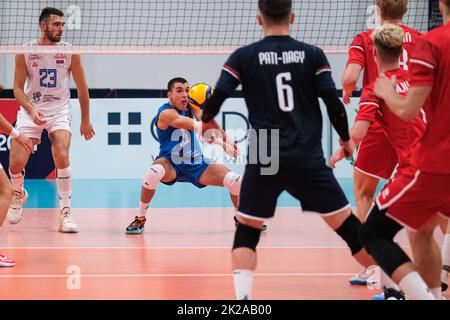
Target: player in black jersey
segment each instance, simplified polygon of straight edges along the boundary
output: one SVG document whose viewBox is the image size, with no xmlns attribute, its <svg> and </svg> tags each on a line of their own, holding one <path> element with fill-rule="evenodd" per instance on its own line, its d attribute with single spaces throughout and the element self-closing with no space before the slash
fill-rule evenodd
<svg viewBox="0 0 450 320">
<path fill-rule="evenodd" d="M 353 153 L 354 147 L 349 139 L 348 124 L 345 108 L 338 97 L 328 61 L 322 49 L 290 38 L 290 26 L 293 22 L 292 0 L 259 0 L 258 22 L 263 28 L 265 36 L 262 40 L 236 50 L 229 58 L 225 64 L 212 96 L 207 102 L 202 116 L 203 132 L 218 127 L 214 119 L 226 98 L 241 84 L 253 132 L 250 136 L 249 161 L 246 168 L 242 184 L 238 214 L 240 223 L 235 234 L 232 257 L 236 299 L 250 299 L 254 271 L 257 263 L 256 249 L 264 219 L 273 217 L 277 199 L 282 191 L 287 191 L 300 201 L 303 211 L 311 211 L 319 213 L 328 225 L 346 241 L 355 259 L 365 267 L 375 263 L 363 248 L 359 238 L 360 222 L 351 211 L 351 207 L 331 170 L 326 164 L 321 144 L 322 118 L 318 98 L 322 98 L 325 102 L 331 123 L 340 136 L 342 145 L 349 158 Z M 255 157 L 253 150 L 260 151 L 262 143 L 267 143 L 266 147 L 271 151 L 272 163 L 262 162 L 260 153 Z M 263 135 L 264 131 L 268 132 L 268 139 Z"/>
</svg>

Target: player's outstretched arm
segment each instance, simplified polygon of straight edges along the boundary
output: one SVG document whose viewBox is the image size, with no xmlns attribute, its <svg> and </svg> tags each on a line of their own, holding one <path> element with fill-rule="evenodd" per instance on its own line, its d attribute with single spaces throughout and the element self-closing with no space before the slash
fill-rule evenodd
<svg viewBox="0 0 450 320">
<path fill-rule="evenodd" d="M 340 137 L 343 142 L 347 141 L 350 139 L 348 127 L 348 121 L 346 111 L 344 106 L 340 100 L 335 89 L 331 89 L 320 92 L 320 96 L 323 100 L 326 106 L 328 115 L 331 122 L 334 128 Z"/>
<path fill-rule="evenodd" d="M 174 110 L 167 109 L 162 112 L 159 117 L 158 123 L 158 127 L 162 129 L 167 129 L 165 128 L 170 127 L 192 131 L 199 131 L 200 126 L 201 126 L 200 122 L 194 120 L 194 119 L 180 115 Z"/>
<path fill-rule="evenodd" d="M 384 100 L 391 111 L 400 118 L 406 121 L 411 121 L 418 116 L 426 100 L 432 92 L 432 86 L 424 87 L 411 87 L 408 92 L 407 96 L 398 95 L 395 89 L 396 81 L 395 77 L 390 79 L 383 75 L 382 75 L 377 79 L 374 90 L 376 95 Z"/>
<path fill-rule="evenodd" d="M 233 157 L 237 157 L 240 153 L 239 149 L 237 145 L 233 139 L 221 128 L 217 126 L 214 131 L 210 133 L 211 138 L 208 137 L 208 133 L 205 137 L 201 136 L 200 137 L 206 140 L 210 143 L 218 144 L 229 156 Z M 202 110 L 192 110 L 192 113 L 195 119 L 201 121 L 202 116 L 203 112 Z"/>
<path fill-rule="evenodd" d="M 42 113 L 35 109 L 24 92 L 24 88 L 28 73 L 25 58 L 23 54 L 17 54 L 15 60 L 15 65 L 14 82 L 13 89 L 14 95 L 18 104 L 22 106 L 25 110 L 29 112 L 34 122 L 39 125 L 45 124 L 47 121 L 42 118 Z"/>
<path fill-rule="evenodd" d="M 340 138 L 342 147 L 344 148 L 346 158 L 352 158 L 355 145 L 353 141 L 350 138 L 348 127 L 348 121 L 346 112 L 344 106 L 340 100 L 335 89 L 327 89 L 329 90 L 322 91 L 319 95 L 323 100 L 327 108 L 327 112 L 331 123 L 334 128 L 338 134 Z"/>
<path fill-rule="evenodd" d="M 357 82 L 363 69 L 361 65 L 353 63 L 350 63 L 346 68 L 342 77 L 343 96 L 343 100 L 345 104 L 349 104 L 350 103 L 350 99 L 353 93 L 353 92 L 356 88 Z"/>
<path fill-rule="evenodd" d="M 86 140 L 90 140 L 95 134 L 93 127 L 90 121 L 90 111 L 89 92 L 83 68 L 81 63 L 81 59 L 80 55 L 72 55 L 72 60 L 70 68 L 77 88 L 78 97 L 80 105 L 81 113 L 81 117 L 80 134 L 85 137 Z"/>
<path fill-rule="evenodd" d="M 205 104 L 202 115 L 202 120 L 205 124 L 206 123 L 212 120 L 216 117 L 219 112 L 221 107 L 226 99 L 230 96 L 219 89 L 216 88 L 214 92 L 210 97 L 205 103 Z"/>
</svg>

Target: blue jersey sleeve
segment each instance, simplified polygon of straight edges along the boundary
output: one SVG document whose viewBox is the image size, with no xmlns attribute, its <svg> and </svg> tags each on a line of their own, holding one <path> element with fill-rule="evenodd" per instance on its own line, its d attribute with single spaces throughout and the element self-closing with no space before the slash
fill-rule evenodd
<svg viewBox="0 0 450 320">
<path fill-rule="evenodd" d="M 314 71 L 315 73 L 315 88 L 318 93 L 331 89 L 335 89 L 336 87 L 333 79 L 330 65 L 325 54 L 322 49 L 316 48 Z"/>
<path fill-rule="evenodd" d="M 241 50 L 238 49 L 231 55 L 223 66 L 221 74 L 219 79 L 216 85 L 216 89 L 218 89 L 226 94 L 231 95 L 236 88 L 237 88 L 241 81 L 241 71 L 242 59 Z"/>
</svg>

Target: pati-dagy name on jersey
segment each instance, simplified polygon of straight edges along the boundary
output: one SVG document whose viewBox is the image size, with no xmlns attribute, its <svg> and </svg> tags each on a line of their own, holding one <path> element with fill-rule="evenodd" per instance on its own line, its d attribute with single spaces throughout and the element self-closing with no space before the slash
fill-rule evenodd
<svg viewBox="0 0 450 320">
<path fill-rule="evenodd" d="M 282 51 L 281 56 L 276 52 L 259 52 L 259 61 L 260 65 L 276 65 L 281 64 L 304 63 L 305 57 L 305 51 Z"/>
</svg>

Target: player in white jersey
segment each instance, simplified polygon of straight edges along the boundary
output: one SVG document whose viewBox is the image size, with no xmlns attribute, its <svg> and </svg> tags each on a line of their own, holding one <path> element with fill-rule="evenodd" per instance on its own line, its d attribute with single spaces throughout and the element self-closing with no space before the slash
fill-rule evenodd
<svg viewBox="0 0 450 320">
<path fill-rule="evenodd" d="M 51 150 L 57 173 L 56 181 L 60 203 L 59 232 L 78 232 L 77 226 L 70 217 L 71 174 L 69 159 L 69 148 L 71 140 L 71 115 L 69 81 L 71 72 L 76 85 L 81 109 L 81 123 L 80 132 L 88 141 L 95 135 L 89 116 L 89 93 L 79 54 L 75 55 L 61 53 L 45 54 L 17 54 L 15 63 L 14 94 L 21 107 L 18 116 L 16 125 L 18 132 L 30 138 L 34 144 L 39 144 L 43 129 L 47 130 L 51 144 Z M 23 186 L 25 173 L 24 169 L 28 161 L 30 153 L 20 148 L 13 141 L 10 152 L 10 175 L 14 190 L 14 195 L 8 213 L 8 222 L 14 224 L 19 222 L 22 217 L 22 207 L 28 196 Z M 44 8 L 39 18 L 40 34 L 39 38 L 30 45 L 65 46 L 69 44 L 61 42 L 64 26 L 63 12 L 54 8 Z"/>
<path fill-rule="evenodd" d="M 4 170 L 0 163 L 0 226 L 1 226 L 6 216 L 13 194 L 13 189 L 9 182 Z M 0 131 L 4 133 L 8 133 L 15 141 L 29 153 L 34 153 L 33 144 L 30 139 L 29 139 L 23 135 L 20 135 L 8 122 L 0 113 Z M 15 261 L 12 259 L 0 254 L 0 267 L 11 267 L 15 265 Z M 0 83 L 0 94 L 2 90 L 2 85 Z"/>
</svg>

